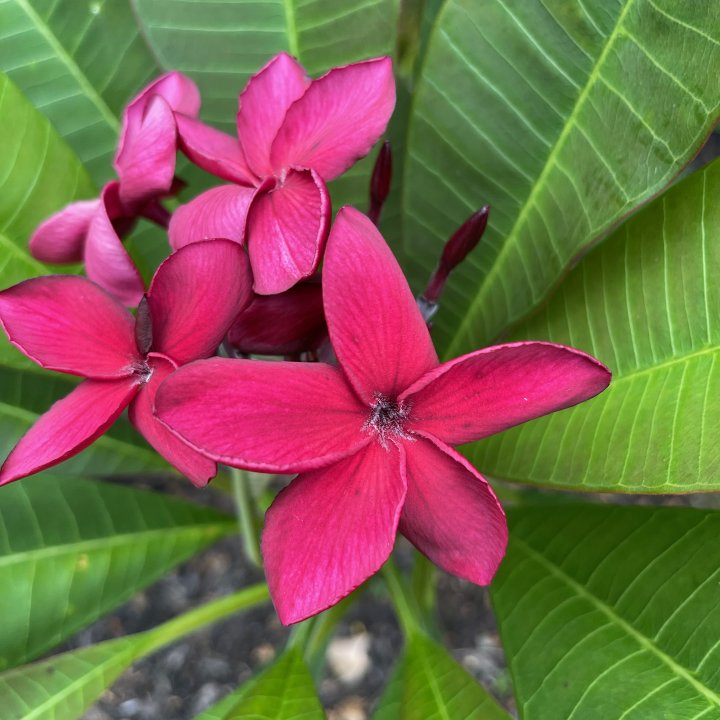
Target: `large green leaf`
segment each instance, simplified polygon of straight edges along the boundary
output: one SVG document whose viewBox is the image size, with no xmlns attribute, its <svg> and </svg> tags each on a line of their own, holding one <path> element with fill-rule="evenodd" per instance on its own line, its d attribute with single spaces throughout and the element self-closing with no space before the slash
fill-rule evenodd
<svg viewBox="0 0 720 720">
<path fill-rule="evenodd" d="M 20 278 L 24 269 L 36 273 L 44 267 L 27 256 L 27 239 L 40 221 L 72 200 L 92 196 L 95 192 L 95 188 L 76 155 L 57 134 L 43 115 L 38 112 L 8 77 L 0 72 L 0 131 L 3 141 L 0 157 L 0 231 L 3 261 L 0 265 L 0 283 L 8 283 Z"/>
<path fill-rule="evenodd" d="M 509 720 L 509 716 L 482 687 L 437 644 L 417 631 L 408 637 L 404 653 L 386 689 L 372 720 Z"/>
<path fill-rule="evenodd" d="M 127 0 L 0 0 L 0 68 L 11 76 L 76 151 L 99 184 L 112 176 L 111 162 L 116 142 L 122 105 L 160 69 L 139 32 Z"/>
<path fill-rule="evenodd" d="M 720 63 L 720 4 L 680 0 L 447 0 L 437 19 L 414 102 L 404 180 L 405 250 L 414 258 L 413 279 L 423 282 L 435 263 L 441 244 L 468 214 L 488 201 L 493 207 L 490 225 L 482 244 L 453 279 L 434 327 L 441 348 L 451 357 L 484 344 L 542 300 L 574 258 L 634 208 L 664 187 L 693 155 L 716 122 L 720 108 L 720 86 L 712 80 Z"/>
<path fill-rule="evenodd" d="M 203 95 L 202 118 L 229 132 L 234 133 L 238 94 L 249 77 L 277 52 L 288 51 L 297 57 L 311 74 L 318 74 L 332 67 L 375 56 L 392 53 L 394 49 L 398 0 L 345 0 L 341 3 L 331 0 L 229 0 L 209 3 L 204 0 L 131 0 L 146 36 L 163 67 L 180 69 L 196 80 Z M 367 198 L 367 183 L 372 161 L 368 159 L 358 164 L 332 185 L 334 207 L 353 202 L 364 208 Z"/>
<path fill-rule="evenodd" d="M 320 720 L 325 717 L 309 670 L 300 652 L 294 648 L 290 648 L 275 663 L 223 701 L 198 716 L 196 720 Z"/>
<path fill-rule="evenodd" d="M 720 447 L 715 439 L 720 422 L 720 404 L 715 400 L 720 390 L 720 298 L 716 269 L 720 268 L 720 211 L 712 193 L 720 182 L 720 160 L 691 175 L 623 225 L 613 236 L 583 259 L 543 309 L 520 328 L 513 339 L 543 339 L 577 347 L 591 353 L 610 366 L 614 378 L 609 388 L 597 398 L 571 409 L 526 424 L 476 444 L 469 455 L 484 470 L 497 477 L 578 489 L 632 492 L 683 492 L 720 489 Z"/>
<path fill-rule="evenodd" d="M 0 699 L 3 720 L 77 720 L 93 701 L 128 667 L 138 659 L 187 634 L 229 615 L 256 605 L 268 599 L 267 587 L 262 584 L 249 587 L 235 594 L 209 603 L 148 631 L 55 656 L 45 661 L 8 671 L 0 675 Z"/>
<path fill-rule="evenodd" d="M 508 553 L 490 590 L 514 684 L 521 717 L 525 720 L 644 720 L 663 718 L 675 720 L 720 719 L 720 615 L 717 611 L 720 558 L 720 513 L 683 508 L 589 506 L 543 507 L 518 509 L 510 514 L 511 533 Z"/>
<path fill-rule="evenodd" d="M 21 481 L 0 490 L 0 614 L 0 668 L 10 667 L 36 657 L 125 600 L 177 564 L 235 528 L 234 520 L 207 508 L 160 495 L 87 480 L 43 475 Z"/>
</svg>

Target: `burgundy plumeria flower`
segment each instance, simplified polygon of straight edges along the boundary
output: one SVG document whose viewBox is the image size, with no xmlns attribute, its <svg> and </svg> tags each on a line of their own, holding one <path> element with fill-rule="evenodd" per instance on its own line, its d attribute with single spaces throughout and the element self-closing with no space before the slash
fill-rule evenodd
<svg viewBox="0 0 720 720">
<path fill-rule="evenodd" d="M 204 485 L 216 474 L 216 464 L 173 436 L 152 414 L 154 397 L 160 382 L 182 364 L 212 355 L 235 317 L 251 299 L 251 276 L 245 252 L 234 242 L 217 240 L 188 247 L 170 256 L 158 268 L 136 320 L 128 310 L 95 283 L 77 276 L 49 276 L 29 279 L 0 293 L 0 321 L 11 342 L 41 367 L 87 378 L 68 395 L 54 404 L 21 439 L 0 468 L 0 486 L 59 463 L 77 454 L 104 433 L 127 406 L 131 422 L 160 454 L 198 486 Z"/>
<path fill-rule="evenodd" d="M 254 295 L 251 303 L 238 317 L 228 332 L 227 341 L 234 350 L 242 354 L 297 356 L 305 352 L 316 351 L 327 338 L 327 330 L 323 310 L 321 282 L 319 276 L 301 282 L 284 292 L 276 295 Z"/>
<path fill-rule="evenodd" d="M 600 362 L 576 350 L 544 342 L 522 342 L 486 348 L 440 365 L 424 321 L 395 257 L 369 219 L 352 208 L 341 209 L 329 238 L 323 272 L 325 315 L 339 365 L 215 359 L 190 364 L 167 379 L 158 391 L 155 408 L 160 418 L 184 439 L 219 462 L 263 472 L 301 473 L 276 499 L 267 514 L 262 544 L 269 586 L 281 621 L 294 624 L 333 605 L 380 568 L 391 552 L 398 529 L 442 569 L 479 584 L 489 584 L 505 552 L 507 537 L 505 515 L 487 482 L 452 446 L 481 439 L 523 422 L 576 404 L 597 394 L 609 384 L 610 373 Z"/>
<path fill-rule="evenodd" d="M 54 263 L 74 263 L 84 261 L 87 276 L 128 306 L 136 306 L 144 291 L 143 280 L 119 238 L 131 230 L 137 217 L 145 217 L 166 226 L 170 216 L 158 201 L 173 193 L 177 143 L 176 111 L 195 117 L 200 107 L 200 93 L 192 80 L 177 72 L 171 72 L 151 83 L 129 103 L 124 113 L 119 144 L 114 163 L 119 180 L 106 183 L 98 199 L 72 203 L 42 223 L 30 239 L 30 252 L 40 261 Z"/>
<path fill-rule="evenodd" d="M 367 154 L 386 128 L 396 101 L 391 59 L 384 57 L 333 69 L 312 83 L 296 60 L 284 53 L 276 56 L 249 81 L 240 98 L 237 122 L 239 141 L 197 121 L 178 115 L 181 150 L 201 168 L 234 183 L 209 190 L 175 212 L 169 227 L 170 243 L 175 248 L 206 238 L 225 237 L 241 242 L 247 241 L 257 294 L 277 294 L 313 273 L 320 260 L 329 227 L 330 201 L 325 183 L 347 170 L 355 161 Z"/>
</svg>

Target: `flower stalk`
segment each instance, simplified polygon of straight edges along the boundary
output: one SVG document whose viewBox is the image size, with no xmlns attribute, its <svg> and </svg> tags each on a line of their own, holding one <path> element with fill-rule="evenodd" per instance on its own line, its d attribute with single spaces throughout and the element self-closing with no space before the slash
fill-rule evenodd
<svg viewBox="0 0 720 720">
<path fill-rule="evenodd" d="M 251 490 L 249 477 L 246 471 L 235 468 L 230 468 L 233 495 L 237 509 L 239 530 L 242 538 L 244 552 L 248 560 L 258 568 L 262 568 L 262 558 L 259 539 L 260 532 L 257 512 Z"/>
</svg>

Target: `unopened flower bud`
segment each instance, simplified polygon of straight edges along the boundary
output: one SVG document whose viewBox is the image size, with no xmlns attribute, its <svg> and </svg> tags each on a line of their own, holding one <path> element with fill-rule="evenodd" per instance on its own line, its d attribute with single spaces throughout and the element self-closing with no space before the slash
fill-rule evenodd
<svg viewBox="0 0 720 720">
<path fill-rule="evenodd" d="M 152 326 L 152 321 L 150 311 L 150 307 L 146 295 L 144 295 L 138 305 L 135 326 L 135 340 L 138 351 L 142 355 L 146 355 L 151 351 L 153 337 Z"/>
<path fill-rule="evenodd" d="M 389 194 L 392 176 L 392 155 L 391 146 L 389 141 L 385 141 L 381 147 L 374 166 L 370 184 L 370 204 L 368 216 L 376 226 L 379 220 L 382 209 Z"/>
<path fill-rule="evenodd" d="M 437 267 L 433 273 L 421 298 L 425 304 L 436 306 L 451 271 L 461 263 L 472 249 L 478 244 L 486 228 L 489 216 L 490 206 L 486 205 L 467 219 L 446 243 Z"/>
</svg>

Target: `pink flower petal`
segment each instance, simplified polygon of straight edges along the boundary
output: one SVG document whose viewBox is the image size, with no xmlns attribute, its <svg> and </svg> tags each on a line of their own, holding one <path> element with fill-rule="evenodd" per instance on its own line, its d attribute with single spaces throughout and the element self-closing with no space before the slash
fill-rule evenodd
<svg viewBox="0 0 720 720">
<path fill-rule="evenodd" d="M 257 180 L 249 169 L 238 140 L 197 120 L 178 114 L 176 119 L 180 150 L 195 164 L 207 172 L 229 181 L 245 185 L 254 185 Z"/>
<path fill-rule="evenodd" d="M 314 272 L 320 260 L 329 229 L 331 206 L 326 186 L 314 171 L 300 170 L 291 170 L 283 182 L 269 192 L 259 193 L 253 202 L 248 213 L 247 234 L 248 250 L 255 280 L 255 292 L 262 294 L 275 294 L 285 291 Z"/>
<path fill-rule="evenodd" d="M 131 375 L 142 361 L 137 352 L 134 337 L 134 319 L 130 313 L 99 287 L 88 280 L 77 276 L 47 276 L 27 280 L 0 293 L 0 321 L 11 342 L 30 358 L 44 368 L 97 379 L 112 379 Z"/>
<path fill-rule="evenodd" d="M 178 365 L 214 354 L 233 321 L 251 300 L 252 277 L 248 260 L 243 248 L 233 241 L 221 239 L 191 244 L 174 253 L 161 264 L 156 272 L 147 295 L 152 322 L 152 349 L 169 356 Z"/>
<path fill-rule="evenodd" d="M 313 167 L 326 182 L 335 178 L 368 153 L 385 130 L 395 105 L 395 87 L 391 60 L 387 56 L 334 69 L 312 83 L 304 95 L 291 106 L 272 146 L 271 161 L 276 170 L 292 166 Z"/>
<path fill-rule="evenodd" d="M 543 415 L 575 405 L 596 395 L 606 388 L 611 378 L 609 370 L 597 360 L 577 350 L 545 342 L 520 342 L 483 349 L 444 363 L 421 378 L 400 397 L 408 401 L 412 409 L 408 427 L 430 433 L 452 445 L 474 441 Z"/>
<path fill-rule="evenodd" d="M 405 278 L 394 256 L 379 232 L 366 216 L 351 207 L 344 207 L 338 214 L 329 237 L 323 270 L 324 304 L 331 341 L 339 361 L 359 395 L 369 405 L 379 393 L 393 399 L 412 383 L 439 363 L 426 326 Z"/>
<path fill-rule="evenodd" d="M 238 135 L 247 163 L 257 175 L 261 177 L 274 174 L 270 162 L 270 150 L 272 142 L 280 127 L 291 104 L 303 95 L 310 82 L 300 64 L 292 57 L 286 53 L 279 53 L 251 78 L 239 98 L 239 110 L 237 118 Z"/>
<path fill-rule="evenodd" d="M 75 455 L 92 443 L 109 428 L 129 403 L 139 387 L 136 376 L 115 380 L 84 380 L 69 395 L 58 401 L 36 421 L 11 452 L 0 470 L 0 486 L 55 465 Z"/>
<path fill-rule="evenodd" d="M 143 295 L 144 285 L 140 274 L 122 243 L 113 225 L 114 214 L 113 209 L 117 203 L 118 183 L 110 183 L 102 190 L 101 203 L 96 210 L 88 231 L 85 247 L 85 269 L 88 277 L 109 292 L 120 301 L 129 306 L 136 306 Z"/>
<path fill-rule="evenodd" d="M 301 621 L 332 606 L 351 592 L 381 567 L 392 551 L 405 491 L 399 450 L 391 445 L 386 451 L 375 442 L 366 448 L 330 466 L 300 475 L 279 494 L 268 511 L 262 541 L 262 548 L 270 591 L 281 622 L 288 624 Z"/>
<path fill-rule="evenodd" d="M 147 105 L 153 96 L 159 96 L 169 105 L 172 111 L 193 117 L 197 116 L 200 108 L 200 95 L 197 87 L 191 79 L 178 72 L 174 71 L 162 76 L 151 83 L 130 101 L 123 114 L 122 128 L 114 163 L 117 173 L 121 175 L 120 168 L 124 166 L 127 161 L 125 154 L 131 149 L 127 146 L 137 143 Z"/>
<path fill-rule="evenodd" d="M 244 238 L 248 209 L 256 192 L 255 188 L 250 188 L 233 185 L 223 185 L 209 190 L 201 194 L 188 203 L 179 207 L 172 215 L 168 230 L 170 245 L 176 250 L 190 244 L 203 240 L 218 238 L 226 238 L 242 244 Z"/>
<path fill-rule="evenodd" d="M 170 106 L 160 95 L 153 95 L 148 101 L 145 107 L 141 122 L 135 133 L 128 135 L 125 140 L 123 152 L 115 166 L 120 180 L 119 195 L 121 202 L 127 206 L 140 204 L 156 196 L 168 194 L 175 174 L 177 136 L 174 115 Z"/>
<path fill-rule="evenodd" d="M 195 448 L 218 462 L 263 472 L 289 473 L 318 468 L 350 455 L 370 442 L 370 436 L 361 430 L 367 414 L 357 400 L 338 369 L 324 364 L 294 363 L 216 358 L 195 362 L 176 371 L 161 385 L 156 398 L 156 413 L 161 420 Z"/>
<path fill-rule="evenodd" d="M 228 342 L 239 352 L 248 354 L 271 355 L 293 355 L 317 349 L 327 334 L 323 311 L 321 283 L 312 279 L 297 284 L 286 292 L 276 295 L 255 295 L 251 303 L 238 317 L 228 332 Z"/>
<path fill-rule="evenodd" d="M 82 261 L 85 241 L 92 217 L 100 203 L 98 199 L 75 202 L 70 204 L 44 221 L 37 228 L 30 239 L 29 244 L 30 253 L 39 261 L 49 263 L 74 263 Z"/>
<path fill-rule="evenodd" d="M 129 417 L 131 422 L 157 452 L 198 487 L 204 487 L 217 473 L 217 467 L 215 463 L 191 448 L 168 430 L 153 414 L 153 408 L 156 392 L 162 381 L 176 369 L 171 360 L 153 352 L 148 358 L 148 363 L 153 372 L 148 383 L 144 384 L 129 406 Z"/>
<path fill-rule="evenodd" d="M 448 572 L 480 585 L 486 585 L 490 583 L 505 553 L 508 534 L 505 516 L 499 502 L 485 479 L 461 456 L 448 446 L 419 437 L 415 442 L 405 443 L 406 459 L 407 495 L 400 522 L 400 531 L 422 552 L 440 567 Z"/>
</svg>

